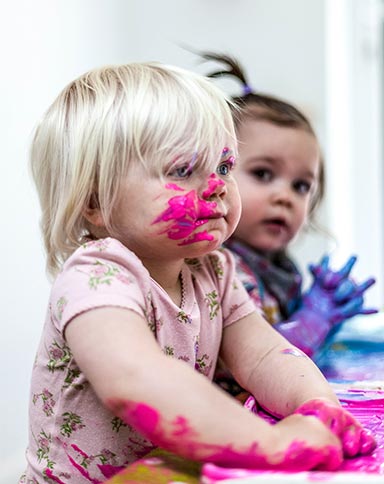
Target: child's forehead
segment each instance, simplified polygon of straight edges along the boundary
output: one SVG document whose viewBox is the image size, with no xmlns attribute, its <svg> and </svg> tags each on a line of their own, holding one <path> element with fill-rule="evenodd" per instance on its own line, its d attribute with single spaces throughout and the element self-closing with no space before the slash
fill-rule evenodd
<svg viewBox="0 0 384 484">
<path fill-rule="evenodd" d="M 210 165 L 215 166 L 216 164 L 224 159 L 231 157 L 235 158 L 236 152 L 236 148 L 232 146 L 227 143 L 223 143 L 222 146 L 218 147 L 201 149 L 185 155 L 180 155 L 176 156 L 172 162 L 172 164 L 183 163 L 187 162 L 192 166 L 200 167 L 201 166 L 208 166 Z"/>
</svg>

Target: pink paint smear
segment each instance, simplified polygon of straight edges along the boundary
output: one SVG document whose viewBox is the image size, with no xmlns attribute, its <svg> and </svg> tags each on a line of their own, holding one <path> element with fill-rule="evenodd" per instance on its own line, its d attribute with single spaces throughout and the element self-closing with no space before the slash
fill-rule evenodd
<svg viewBox="0 0 384 484">
<path fill-rule="evenodd" d="M 343 407 L 347 409 L 375 438 L 377 445 L 371 454 L 345 459 L 337 470 L 331 473 L 322 471 L 310 471 L 301 473 L 303 482 L 333 481 L 332 477 L 339 473 L 347 478 L 342 482 L 348 482 L 349 475 L 351 482 L 384 482 L 384 461 L 384 392 L 368 390 L 350 390 L 339 397 Z M 227 479 L 238 479 L 273 475 L 277 478 L 280 474 L 283 482 L 285 475 L 281 471 L 254 469 L 222 467 L 212 463 L 206 463 L 202 469 L 202 483 L 211 484 Z M 258 414 L 269 422 L 273 421 L 273 417 L 259 409 Z"/>
<path fill-rule="evenodd" d="M 191 427 L 186 418 L 179 416 L 172 422 L 164 420 L 157 410 L 143 403 L 116 401 L 109 401 L 111 410 L 149 439 L 157 446 L 187 458 L 205 463 L 212 462 L 219 466 L 267 469 L 284 469 L 290 471 L 300 471 L 318 467 L 328 470 L 333 470 L 339 467 L 341 460 L 338 449 L 330 446 L 321 450 L 309 448 L 305 442 L 298 440 L 293 442 L 284 453 L 280 453 L 267 457 L 259 450 L 257 442 L 252 443 L 248 449 L 238 449 L 229 443 L 221 445 L 203 443 L 199 441 L 197 432 Z M 273 459 L 273 463 L 269 462 Z"/>
<path fill-rule="evenodd" d="M 196 229 L 207 223 L 210 219 L 215 217 L 216 202 L 207 200 L 200 199 L 194 189 L 185 194 L 174 196 L 168 200 L 168 208 L 161 213 L 152 223 L 167 223 L 167 227 L 159 233 L 166 233 L 171 240 L 182 240 L 178 245 L 186 245 L 205 240 L 209 241 L 214 240 L 214 236 L 206 231 L 194 233 Z M 217 178 L 215 174 L 211 174 L 208 180 L 208 188 L 203 193 L 204 198 L 209 199 L 224 182 Z M 173 184 L 167 184 L 165 188 L 177 191 L 183 191 L 183 189 L 177 185 Z"/>
</svg>

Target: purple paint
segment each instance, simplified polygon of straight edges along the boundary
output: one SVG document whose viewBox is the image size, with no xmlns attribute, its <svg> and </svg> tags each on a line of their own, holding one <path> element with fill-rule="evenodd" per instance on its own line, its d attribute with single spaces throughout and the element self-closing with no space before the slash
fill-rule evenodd
<svg viewBox="0 0 384 484">
<path fill-rule="evenodd" d="M 288 349 L 281 350 L 280 353 L 290 355 L 297 357 L 306 357 L 306 356 L 303 352 L 296 348 L 286 348 Z"/>
</svg>

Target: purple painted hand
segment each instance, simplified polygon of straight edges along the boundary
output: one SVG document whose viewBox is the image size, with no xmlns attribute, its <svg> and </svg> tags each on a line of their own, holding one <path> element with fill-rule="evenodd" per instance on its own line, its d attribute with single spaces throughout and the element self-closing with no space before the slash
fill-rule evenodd
<svg viewBox="0 0 384 484">
<path fill-rule="evenodd" d="M 369 314 L 376 313 L 378 309 L 368 308 L 364 308 L 364 300 L 363 296 L 366 290 L 375 283 L 375 278 L 370 278 L 358 285 L 350 277 L 350 273 L 357 259 L 355 256 L 350 257 L 345 265 L 338 271 L 332 271 L 329 267 L 329 256 L 324 256 L 318 265 L 310 264 L 309 269 L 313 276 L 314 280 L 312 286 L 309 290 L 303 297 L 303 306 L 321 313 L 333 324 L 339 323 L 349 318 L 358 314 Z"/>
<path fill-rule="evenodd" d="M 329 267 L 329 256 L 324 256 L 318 265 L 310 265 L 309 269 L 313 276 L 314 280 L 310 289 L 303 295 L 301 308 L 290 316 L 290 321 L 277 324 L 275 328 L 291 342 L 311 356 L 322 343 L 332 328 L 345 320 L 358 314 L 368 314 L 377 313 L 376 309 L 364 307 L 364 292 L 375 283 L 374 279 L 370 278 L 360 284 L 356 284 L 350 277 L 350 273 L 357 259 L 355 256 L 349 258 L 346 264 L 338 271 L 332 271 Z"/>
<path fill-rule="evenodd" d="M 340 440 L 342 444 L 343 452 L 346 457 L 353 457 L 360 454 L 368 454 L 372 452 L 376 446 L 375 440 L 369 431 L 365 430 L 359 422 L 346 410 L 332 402 L 321 399 L 314 399 L 306 402 L 297 409 L 294 413 L 306 416 L 314 416 L 321 420 Z"/>
</svg>

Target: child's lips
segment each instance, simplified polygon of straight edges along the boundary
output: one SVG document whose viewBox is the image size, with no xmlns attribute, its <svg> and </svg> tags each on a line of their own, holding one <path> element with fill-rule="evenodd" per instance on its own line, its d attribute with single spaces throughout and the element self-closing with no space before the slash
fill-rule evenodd
<svg viewBox="0 0 384 484">
<path fill-rule="evenodd" d="M 279 218 L 276 218 L 272 219 L 267 219 L 263 221 L 263 225 L 270 229 L 279 233 L 283 231 L 288 231 L 289 227 L 287 223 L 284 219 Z"/>
<path fill-rule="evenodd" d="M 210 221 L 218 220 L 224 218 L 225 216 L 223 213 L 219 212 L 215 213 L 213 213 L 209 215 L 205 215 L 200 218 L 197 219 L 196 223 L 197 225 L 201 225 L 209 222 Z"/>
</svg>

